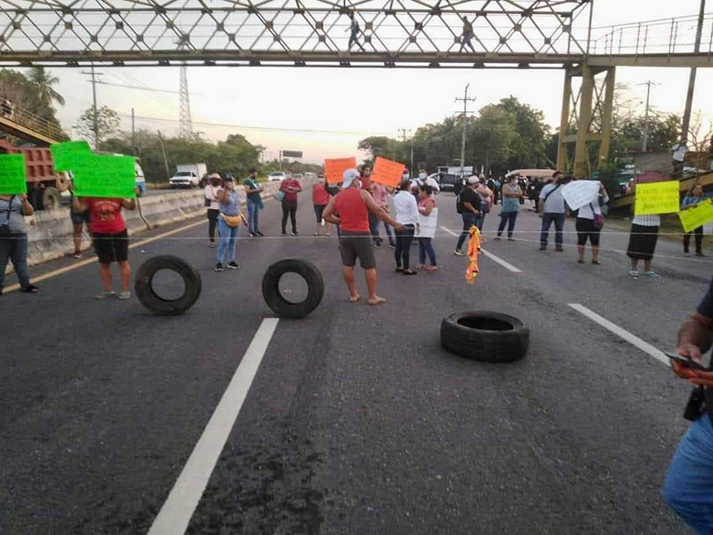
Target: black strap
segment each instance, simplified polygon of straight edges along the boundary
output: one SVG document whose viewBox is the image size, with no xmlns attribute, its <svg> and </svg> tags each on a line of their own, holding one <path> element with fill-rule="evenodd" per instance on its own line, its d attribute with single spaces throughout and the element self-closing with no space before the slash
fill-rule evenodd
<svg viewBox="0 0 713 535">
<path fill-rule="evenodd" d="M 555 188 L 550 191 L 545 197 L 543 201 L 543 207 L 544 205 L 551 194 L 555 192 L 560 186 L 561 184 L 558 183 L 555 187 Z"/>
<path fill-rule="evenodd" d="M 16 195 L 11 195 L 11 196 L 8 202 L 7 215 L 7 223 L 9 226 L 10 222 L 10 218 L 12 203 Z"/>
</svg>

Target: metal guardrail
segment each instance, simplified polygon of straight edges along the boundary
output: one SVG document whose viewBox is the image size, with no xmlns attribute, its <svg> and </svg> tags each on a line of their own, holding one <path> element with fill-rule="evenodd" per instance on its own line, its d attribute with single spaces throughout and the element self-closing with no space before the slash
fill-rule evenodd
<svg viewBox="0 0 713 535">
<path fill-rule="evenodd" d="M 695 50 L 695 41 L 699 15 L 690 15 L 681 17 L 661 19 L 596 28 L 592 28 L 593 38 L 588 52 L 593 55 L 629 55 L 664 54 L 670 55 L 677 54 L 693 54 Z M 713 51 L 713 12 L 704 15 L 703 30 L 699 53 L 710 56 Z M 607 32 L 598 36 L 598 32 Z"/>
<path fill-rule="evenodd" d="M 21 127 L 26 131 L 34 132 L 43 138 L 52 140 L 57 142 L 69 139 L 62 130 L 60 126 L 45 119 L 23 108 L 16 106 L 9 100 L 0 96 L 0 117 L 7 122 L 14 123 Z"/>
</svg>

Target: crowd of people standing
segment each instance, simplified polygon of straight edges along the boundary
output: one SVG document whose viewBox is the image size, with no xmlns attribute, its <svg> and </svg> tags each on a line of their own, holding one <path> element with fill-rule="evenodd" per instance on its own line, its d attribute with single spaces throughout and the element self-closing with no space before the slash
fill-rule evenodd
<svg viewBox="0 0 713 535">
<path fill-rule="evenodd" d="M 587 242 L 591 248 L 591 264 L 600 265 L 601 233 L 610 196 L 602 184 L 595 200 L 574 211 L 570 210 L 563 195 L 564 186 L 571 178 L 555 172 L 547 179 L 529 179 L 513 174 L 505 178 L 469 177 L 458 192 L 456 206 L 463 223 L 463 230 L 457 240 L 455 254 L 461 255 L 471 227 L 475 225 L 483 232 L 486 216 L 500 203 L 500 219 L 494 239 L 499 241 L 506 230 L 508 241 L 515 241 L 518 214 L 528 201 L 541 220 L 539 250 L 548 250 L 551 225 L 555 227 L 555 251 L 564 252 L 564 228 L 567 218 L 574 212 L 577 241 L 577 263 L 584 264 Z M 438 225 L 439 183 L 423 170 L 413 179 L 405 169 L 399 186 L 392 188 L 371 180 L 371 167 L 363 165 L 349 184 L 367 193 L 377 209 L 366 209 L 369 243 L 375 248 L 381 248 L 387 239 L 389 248 L 394 250 L 395 272 L 414 276 L 420 269 L 431 273 L 438 269 L 437 256 L 433 243 Z M 116 295 L 121 299 L 128 299 L 131 270 L 128 258 L 128 234 L 122 210 L 135 210 L 135 199 L 84 199 L 72 196 L 70 215 L 73 228 L 74 258 L 82 259 L 83 228 L 88 227 L 99 263 L 104 290 L 96 296 L 100 299 Z M 259 215 L 264 206 L 262 195 L 264 188 L 255 169 L 250 169 L 243 183 L 248 219 L 241 212 L 241 198 L 236 187 L 240 181 L 231 175 L 211 174 L 204 191 L 208 229 L 208 247 L 217 248 L 215 271 L 241 268 L 236 259 L 239 227 L 244 224 L 250 237 L 260 239 Z M 6 265 L 11 261 L 18 275 L 21 291 L 35 294 L 39 289 L 31 283 L 29 274 L 27 229 L 23 216 L 32 215 L 32 207 L 23 195 L 0 195 L 0 295 L 3 287 Z M 635 215 L 632 220 L 626 253 L 631 261 L 629 275 L 635 279 L 640 277 L 639 265 L 643 261 L 643 276 L 658 278 L 652 266 L 661 226 L 661 217 L 657 215 Z M 326 218 L 327 208 L 346 187 L 327 183 L 320 174 L 317 182 L 310 187 L 315 215 L 315 236 L 331 236 L 331 226 L 340 214 L 333 212 L 331 218 Z M 282 208 L 281 235 L 287 235 L 287 222 L 291 223 L 291 234 L 298 237 L 297 222 L 298 195 L 303 191 L 300 181 L 290 177 L 280 183 L 277 199 Z M 690 257 L 692 240 L 696 257 L 703 257 L 703 226 L 683 234 L 683 253 Z M 696 185 L 682 200 L 681 211 L 692 209 L 707 198 L 702 186 Z M 118 264 L 121 284 L 118 294 L 113 289 L 111 263 Z M 418 242 L 418 263 L 412 267 L 410 252 L 414 241 Z M 636 195 L 638 178 L 629 183 L 627 192 Z M 335 224 L 336 232 L 341 238 L 344 226 Z M 379 232 L 383 223 L 384 237 Z"/>
</svg>

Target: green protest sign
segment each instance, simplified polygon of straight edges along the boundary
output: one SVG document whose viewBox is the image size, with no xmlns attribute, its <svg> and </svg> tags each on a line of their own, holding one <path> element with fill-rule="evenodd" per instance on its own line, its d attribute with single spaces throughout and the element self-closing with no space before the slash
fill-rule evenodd
<svg viewBox="0 0 713 535">
<path fill-rule="evenodd" d="M 0 154 L 0 194 L 8 195 L 27 194 L 26 173 L 25 158 L 24 154 Z"/>
<path fill-rule="evenodd" d="M 80 157 L 76 162 L 73 169 L 74 181 L 74 191 L 77 196 L 86 197 L 121 198 L 135 198 L 135 158 L 126 156 L 97 155 L 90 152 Z"/>
<path fill-rule="evenodd" d="M 92 154 L 91 149 L 86 141 L 70 141 L 54 144 L 50 148 L 52 153 L 54 166 L 55 170 L 60 172 L 73 171 L 77 161 L 84 157 L 88 154 Z"/>
</svg>

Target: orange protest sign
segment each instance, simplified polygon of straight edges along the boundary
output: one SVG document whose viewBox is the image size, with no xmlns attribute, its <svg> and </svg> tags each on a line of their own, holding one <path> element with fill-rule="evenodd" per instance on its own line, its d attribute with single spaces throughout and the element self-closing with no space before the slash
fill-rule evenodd
<svg viewBox="0 0 713 535">
<path fill-rule="evenodd" d="M 403 164 L 379 157 L 377 157 L 371 177 L 371 181 L 379 183 L 391 187 L 396 187 L 400 184 L 405 167 Z"/>
<path fill-rule="evenodd" d="M 352 157 L 351 158 L 331 159 L 325 159 L 325 174 L 327 182 L 331 184 L 337 184 L 343 182 L 343 173 L 348 169 L 357 169 L 356 158 Z"/>
</svg>

